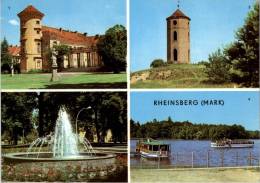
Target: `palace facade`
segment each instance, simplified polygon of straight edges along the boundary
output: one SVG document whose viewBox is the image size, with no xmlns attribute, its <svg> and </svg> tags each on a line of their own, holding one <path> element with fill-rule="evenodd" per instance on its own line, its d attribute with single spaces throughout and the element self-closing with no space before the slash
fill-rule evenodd
<svg viewBox="0 0 260 183">
<path fill-rule="evenodd" d="M 102 58 L 99 55 L 97 51 L 97 44 L 100 37 L 99 35 L 93 36 L 88 36 L 87 33 L 80 33 L 76 31 L 65 30 L 61 28 L 55 28 L 42 25 L 41 21 L 44 16 L 44 14 L 31 5 L 30 5 L 18 14 L 18 16 L 20 19 L 20 68 L 21 72 L 27 72 L 33 70 L 39 70 L 48 71 L 51 69 L 50 52 L 54 45 L 66 45 L 70 48 L 68 54 L 63 56 L 62 62 L 63 63 L 59 64 L 60 69 L 64 70 L 72 68 L 98 68 L 103 66 Z"/>
</svg>

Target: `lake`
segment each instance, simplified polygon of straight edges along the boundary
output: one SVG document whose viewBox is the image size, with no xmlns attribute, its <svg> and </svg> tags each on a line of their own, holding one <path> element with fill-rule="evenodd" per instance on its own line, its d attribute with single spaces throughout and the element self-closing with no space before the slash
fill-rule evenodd
<svg viewBox="0 0 260 183">
<path fill-rule="evenodd" d="M 186 166 L 191 167 L 193 163 L 193 167 L 207 167 L 236 166 L 248 166 L 259 165 L 260 149 L 260 140 L 254 140 L 254 148 L 211 148 L 209 140 L 162 140 L 170 145 L 171 149 L 171 155 L 169 159 L 165 160 L 149 160 L 137 156 L 131 155 L 131 166 L 140 167 L 140 166 L 145 167 L 145 166 L 150 167 L 157 166 L 165 167 L 170 166 L 179 166 L 184 167 Z M 131 152 L 135 152 L 137 140 L 130 140 L 130 146 Z"/>
</svg>

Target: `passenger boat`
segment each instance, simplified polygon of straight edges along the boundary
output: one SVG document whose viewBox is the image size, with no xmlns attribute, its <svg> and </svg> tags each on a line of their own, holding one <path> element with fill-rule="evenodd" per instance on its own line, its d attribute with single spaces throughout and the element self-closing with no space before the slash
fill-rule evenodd
<svg viewBox="0 0 260 183">
<path fill-rule="evenodd" d="M 165 143 L 162 141 L 154 140 L 150 138 L 146 139 L 142 139 L 137 142 L 136 148 L 136 152 L 142 156 L 142 157 L 147 158 L 169 158 L 170 154 L 170 144 Z"/>
<path fill-rule="evenodd" d="M 214 142 L 211 142 L 211 147 L 216 148 L 252 148 L 254 145 L 254 141 L 248 140 L 235 140 L 225 139 L 223 140 L 218 141 Z"/>
</svg>

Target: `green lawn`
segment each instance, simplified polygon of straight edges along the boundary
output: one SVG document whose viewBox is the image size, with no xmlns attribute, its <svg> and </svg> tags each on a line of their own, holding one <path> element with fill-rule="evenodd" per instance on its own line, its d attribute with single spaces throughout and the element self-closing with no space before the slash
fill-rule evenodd
<svg viewBox="0 0 260 183">
<path fill-rule="evenodd" d="M 200 65 L 192 64 L 173 64 L 163 67 L 157 68 L 144 70 L 135 72 L 131 74 L 131 88 L 232 88 L 236 85 L 234 83 L 218 84 L 207 83 L 207 77 L 204 70 L 204 66 Z"/>
<path fill-rule="evenodd" d="M 59 81 L 55 82 L 50 82 L 51 74 L 17 74 L 12 77 L 8 74 L 8 75 L 1 74 L 1 83 L 2 89 L 23 89 L 58 88 L 62 88 L 60 89 L 67 88 L 105 88 L 126 88 L 127 84 L 126 83 L 126 74 L 124 73 L 117 74 L 103 73 L 92 74 L 88 73 L 68 73 L 64 74 L 62 73 Z"/>
</svg>

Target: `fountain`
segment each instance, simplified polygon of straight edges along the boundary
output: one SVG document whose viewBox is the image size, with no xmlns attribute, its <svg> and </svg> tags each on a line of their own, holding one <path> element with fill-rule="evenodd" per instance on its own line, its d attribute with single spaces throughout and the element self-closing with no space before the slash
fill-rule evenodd
<svg viewBox="0 0 260 183">
<path fill-rule="evenodd" d="M 113 154 L 103 153 L 95 151 L 88 140 L 85 138 L 79 138 L 79 136 L 73 132 L 69 117 L 64 107 L 62 107 L 59 111 L 54 133 L 51 133 L 45 137 L 39 138 L 32 142 L 27 151 L 28 152 L 10 153 L 3 155 L 3 159 L 5 163 L 18 164 L 27 163 L 22 167 L 28 167 L 28 165 L 34 167 L 39 162 L 40 166 L 46 167 L 47 166 L 55 167 L 61 169 L 66 169 L 66 166 L 71 166 L 74 164 L 81 167 L 80 170 L 84 170 L 86 174 L 88 171 L 95 172 L 100 176 L 100 172 L 106 172 L 105 175 L 114 172 L 116 169 L 116 156 Z"/>
</svg>

